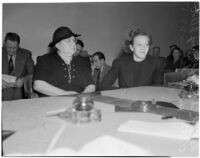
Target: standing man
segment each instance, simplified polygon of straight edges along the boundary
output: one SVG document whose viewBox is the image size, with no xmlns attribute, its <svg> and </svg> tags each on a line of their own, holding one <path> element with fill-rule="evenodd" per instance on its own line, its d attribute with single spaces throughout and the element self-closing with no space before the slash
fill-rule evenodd
<svg viewBox="0 0 200 158">
<path fill-rule="evenodd" d="M 119 79 L 119 87 L 122 88 L 135 87 L 139 86 L 154 85 L 159 85 L 163 83 L 164 71 L 164 69 L 160 63 L 160 62 L 155 61 L 157 60 L 151 56 L 148 55 L 150 45 L 151 45 L 152 41 L 151 36 L 144 32 L 138 29 L 136 30 L 132 30 L 129 35 L 129 40 L 130 44 L 129 45 L 130 49 L 132 52 L 117 59 L 113 61 L 112 67 L 108 74 L 105 76 L 103 80 L 101 85 L 101 89 L 113 89 L 112 85 L 117 78 Z"/>
<path fill-rule="evenodd" d="M 92 70 L 92 74 L 96 87 L 97 92 L 99 89 L 100 91 L 100 87 L 99 87 L 101 82 L 106 74 L 107 74 L 111 67 L 112 66 L 107 65 L 105 62 L 105 57 L 103 53 L 101 52 L 97 52 L 93 54 L 92 57 L 93 63 Z"/>
<path fill-rule="evenodd" d="M 2 82 L 2 101 L 10 100 L 23 99 L 24 97 L 24 87 L 23 89 L 25 79 L 33 74 L 34 63 L 32 59 L 32 55 L 30 51 L 19 47 L 20 43 L 20 38 L 18 34 L 11 32 L 10 32 L 6 34 L 4 42 L 4 46 L 2 48 L 2 75 L 3 73 Z M 16 79 L 12 82 L 8 81 L 11 79 Z"/>
</svg>

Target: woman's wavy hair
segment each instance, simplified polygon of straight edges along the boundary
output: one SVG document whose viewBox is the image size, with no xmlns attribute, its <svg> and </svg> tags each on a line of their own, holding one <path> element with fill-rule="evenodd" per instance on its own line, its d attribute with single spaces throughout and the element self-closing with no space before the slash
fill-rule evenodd
<svg viewBox="0 0 200 158">
<path fill-rule="evenodd" d="M 133 44 L 133 41 L 136 36 L 143 35 L 148 37 L 149 39 L 149 45 L 153 44 L 152 43 L 152 39 L 151 35 L 148 34 L 141 30 L 141 29 L 133 27 L 129 33 L 128 35 L 128 39 L 126 39 L 124 43 L 123 52 L 120 53 L 122 54 L 127 53 L 131 53 L 133 52 L 129 49 L 131 48 L 128 46 Z"/>
<path fill-rule="evenodd" d="M 140 35 L 147 36 L 149 39 L 149 45 L 153 44 L 152 43 L 152 39 L 151 35 L 148 34 L 142 30 L 138 28 L 134 28 L 130 30 L 132 31 L 129 32 L 128 40 L 129 42 L 129 46 L 131 44 L 132 46 L 135 37 Z"/>
</svg>

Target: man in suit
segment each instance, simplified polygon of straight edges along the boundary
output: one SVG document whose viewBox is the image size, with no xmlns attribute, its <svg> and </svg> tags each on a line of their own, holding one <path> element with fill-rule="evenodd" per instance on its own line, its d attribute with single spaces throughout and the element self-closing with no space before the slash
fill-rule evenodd
<svg viewBox="0 0 200 158">
<path fill-rule="evenodd" d="M 111 67 L 112 66 L 107 65 L 105 62 L 105 57 L 103 53 L 101 52 L 95 52 L 92 56 L 93 65 L 92 66 L 92 74 L 96 87 L 96 91 L 98 91 L 100 87 L 99 87 L 101 82 L 106 74 L 107 74 Z"/>
<path fill-rule="evenodd" d="M 113 84 L 118 77 L 119 80 L 119 88 L 124 88 L 141 86 L 154 85 L 159 85 L 163 84 L 164 73 L 164 69 L 160 62 L 159 62 L 154 58 L 153 57 L 148 55 L 149 49 L 151 42 L 151 36 L 144 32 L 138 29 L 136 30 L 131 30 L 131 31 L 129 35 L 129 42 L 130 42 L 129 46 L 132 53 L 129 53 L 113 61 L 112 68 L 104 78 L 101 84 L 101 90 L 112 89 L 113 89 L 112 83 Z"/>
<path fill-rule="evenodd" d="M 2 101 L 13 100 L 20 99 L 24 98 L 24 87 L 23 89 L 24 84 L 24 80 L 29 76 L 33 74 L 34 63 L 32 59 L 31 52 L 28 50 L 19 47 L 20 42 L 20 38 L 18 34 L 10 32 L 6 34 L 4 42 L 4 46 L 2 48 L 2 73 L 4 77 L 5 75 L 7 79 L 6 80 L 3 76 L 2 80 Z M 12 78 L 16 80 L 10 82 L 8 78 Z"/>
</svg>

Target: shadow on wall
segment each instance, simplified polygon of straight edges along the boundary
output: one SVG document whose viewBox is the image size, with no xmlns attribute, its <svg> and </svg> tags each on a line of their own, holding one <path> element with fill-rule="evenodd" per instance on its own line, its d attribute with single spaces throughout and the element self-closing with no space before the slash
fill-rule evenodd
<svg viewBox="0 0 200 158">
<path fill-rule="evenodd" d="M 123 56 L 124 55 L 131 53 L 132 55 L 132 51 L 130 49 L 129 44 L 129 40 L 125 40 L 124 42 L 124 46 L 122 46 L 120 50 L 116 56 L 116 58 L 119 58 Z"/>
</svg>

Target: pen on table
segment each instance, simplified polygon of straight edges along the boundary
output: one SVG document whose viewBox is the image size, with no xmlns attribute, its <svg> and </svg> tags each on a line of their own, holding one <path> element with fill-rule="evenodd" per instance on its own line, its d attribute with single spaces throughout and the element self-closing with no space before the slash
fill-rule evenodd
<svg viewBox="0 0 200 158">
<path fill-rule="evenodd" d="M 55 116 L 59 114 L 61 112 L 63 112 L 67 109 L 58 109 L 60 110 L 50 111 L 46 113 L 46 117 L 51 116 Z"/>
</svg>

